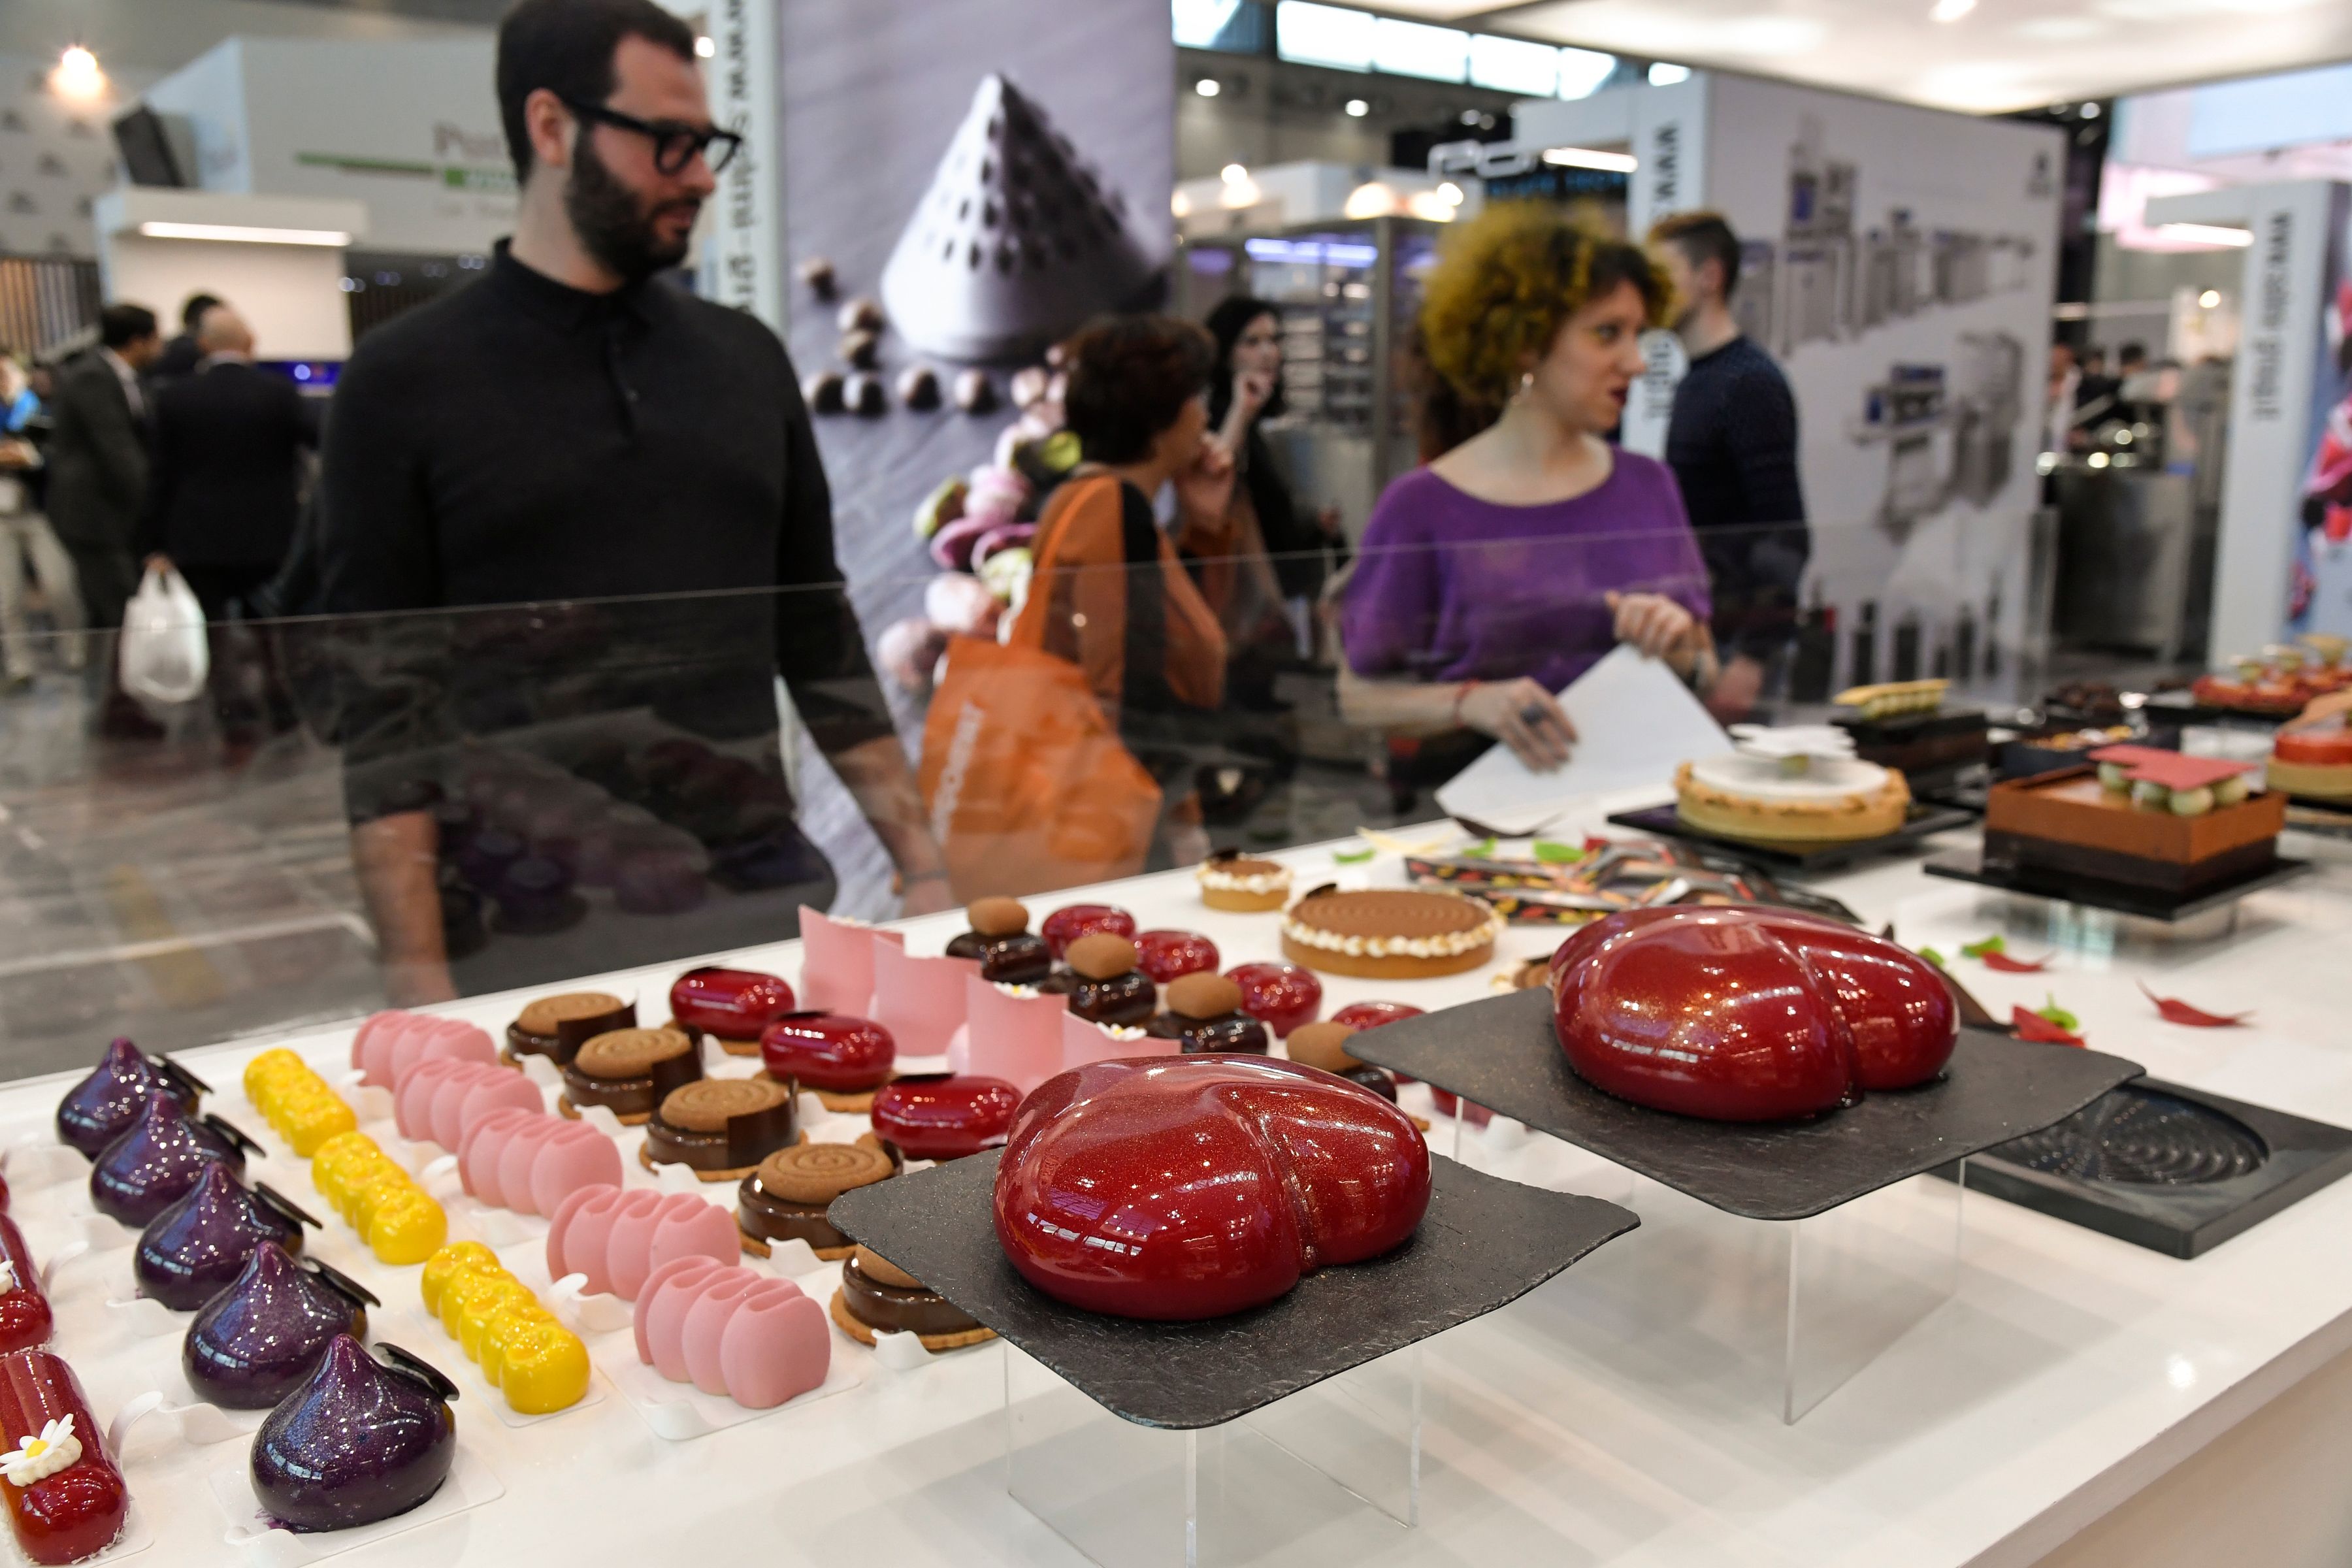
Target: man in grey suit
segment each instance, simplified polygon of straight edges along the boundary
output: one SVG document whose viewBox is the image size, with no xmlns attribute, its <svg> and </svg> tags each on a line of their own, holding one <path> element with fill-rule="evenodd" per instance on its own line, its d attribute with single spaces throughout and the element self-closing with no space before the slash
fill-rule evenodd
<svg viewBox="0 0 2352 1568">
<path fill-rule="evenodd" d="M 154 313 L 138 305 L 117 303 L 100 312 L 99 347 L 70 361 L 57 377 L 49 460 L 48 507 L 53 528 L 76 565 L 88 626 L 97 632 L 119 627 L 127 601 L 136 590 L 140 568 L 136 549 L 146 504 L 149 458 L 148 396 L 141 374 L 161 352 L 162 343 Z"/>
</svg>

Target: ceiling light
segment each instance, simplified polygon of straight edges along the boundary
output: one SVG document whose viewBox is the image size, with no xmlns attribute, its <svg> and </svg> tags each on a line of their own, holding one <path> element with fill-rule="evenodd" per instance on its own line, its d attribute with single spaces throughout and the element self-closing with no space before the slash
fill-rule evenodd
<svg viewBox="0 0 2352 1568">
<path fill-rule="evenodd" d="M 1465 199 L 1465 194 L 1459 184 L 1448 180 L 1436 187 L 1435 195 L 1439 200 L 1450 206 L 1458 206 Z"/>
<path fill-rule="evenodd" d="M 1976 9 L 1977 0 L 1936 0 L 1929 12 L 1931 20 L 1939 23 L 1957 22 Z"/>
<path fill-rule="evenodd" d="M 106 91 L 107 81 L 95 54 L 84 45 L 75 44 L 65 48 L 49 78 L 50 86 L 60 97 L 76 101 L 89 101 L 101 98 Z"/>
<path fill-rule="evenodd" d="M 1686 81 L 1692 74 L 1690 68 L 1685 66 L 1663 63 L 1654 63 L 1648 68 L 1646 79 L 1650 85 L 1661 87 L 1675 85 Z"/>
<path fill-rule="evenodd" d="M 2252 244 L 2253 237 L 2250 229 L 2240 227 L 2190 223 L 2168 223 L 2158 226 L 2156 231 L 2158 235 L 2179 242 L 2221 247 L 2246 247 Z"/>
<path fill-rule="evenodd" d="M 2101 469 L 2109 467 L 2110 461 L 2108 454 L 2103 451 L 2093 451 L 2086 460 L 2089 467 L 2095 469 Z"/>
<path fill-rule="evenodd" d="M 2102 106 L 2095 101 L 2083 103 L 2080 110 L 2081 118 L 2087 120 L 2098 119 L 2102 112 Z"/>
<path fill-rule="evenodd" d="M 2200 308 L 2209 311 L 2216 309 L 2221 305 L 2222 297 L 2219 291 L 2208 289 L 2200 294 L 2198 303 Z"/>
<path fill-rule="evenodd" d="M 709 35 L 700 35 L 695 38 L 695 52 L 698 58 L 707 59 L 715 57 L 715 41 Z"/>
<path fill-rule="evenodd" d="M 1556 166 L 1592 169 L 1630 174 L 1638 169 L 1639 162 L 1635 155 L 1574 147 L 1558 147 L 1546 150 L 1541 155 L 1543 163 Z"/>
<path fill-rule="evenodd" d="M 346 231 L 300 229 L 184 222 L 148 221 L 139 224 L 137 232 L 144 237 L 157 238 L 341 247 L 350 246 L 352 237 Z"/>
<path fill-rule="evenodd" d="M 1224 184 L 1231 185 L 1245 184 L 1249 182 L 1249 174 L 1245 166 L 1236 163 L 1230 163 L 1221 170 L 1221 178 Z"/>
<path fill-rule="evenodd" d="M 1350 117 L 1362 118 L 1369 114 L 1370 106 L 1368 101 L 1362 99 L 1350 99 L 1344 104 L 1344 112 Z"/>
<path fill-rule="evenodd" d="M 1197 95 L 1205 99 L 1212 99 L 1219 96 L 1222 89 L 1221 82 L 1216 79 L 1205 76 L 1196 81 L 1194 89 Z"/>
</svg>

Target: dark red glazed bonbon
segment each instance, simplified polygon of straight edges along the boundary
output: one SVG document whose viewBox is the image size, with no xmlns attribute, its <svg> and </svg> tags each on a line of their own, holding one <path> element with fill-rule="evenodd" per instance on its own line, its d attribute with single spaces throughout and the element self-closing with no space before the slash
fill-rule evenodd
<svg viewBox="0 0 2352 1568">
<path fill-rule="evenodd" d="M 1016 1087 L 999 1079 L 978 1076 L 935 1074 L 894 1079 L 877 1092 L 870 1115 L 874 1131 L 907 1159 L 953 1160 L 1003 1143 L 1022 1099 Z"/>
<path fill-rule="evenodd" d="M 1021 1107 L 999 1167 L 992 1203 L 998 1240 L 1014 1267 L 1037 1289 L 1082 1310 L 1160 1321 L 1220 1317 L 1277 1300 L 1317 1268 L 1371 1260 L 1411 1238 L 1430 1201 L 1430 1153 L 1412 1121 L 1387 1101 L 1323 1071 L 1281 1060 L 1208 1056 L 1096 1062 L 1045 1081 Z"/>
<path fill-rule="evenodd" d="M 1086 935 L 1106 932 L 1124 938 L 1133 939 L 1138 929 L 1132 914 L 1114 906 L 1085 903 L 1064 907 L 1046 917 L 1039 930 L 1054 960 L 1062 961 L 1070 944 Z"/>
<path fill-rule="evenodd" d="M 1216 971 L 1220 962 L 1219 951 L 1212 940 L 1193 932 L 1175 930 L 1155 930 L 1141 932 L 1134 938 L 1140 969 L 1155 983 L 1164 985 L 1186 974 Z"/>
<path fill-rule="evenodd" d="M 1347 1025 L 1359 1030 L 1368 1030 L 1423 1015 L 1424 1009 L 1412 1005 L 1376 1000 L 1353 1003 L 1340 1008 L 1333 1014 L 1331 1021 Z"/>
<path fill-rule="evenodd" d="M 54 1330 L 54 1319 L 42 1281 L 26 1238 L 11 1218 L 0 1214 L 0 1260 L 6 1264 L 5 1289 L 0 1290 L 0 1352 L 15 1352 L 47 1343 Z M 13 1438 L 22 1433 L 0 1434 L 0 1439 Z"/>
<path fill-rule="evenodd" d="M 1559 947 L 1549 966 L 1557 1033 L 1571 1068 L 1598 1089 L 1639 1105 L 1707 1119 L 1738 1121 L 1779 1121 L 1821 1114 L 1869 1091 L 1909 1089 L 1940 1073 L 1957 1041 L 1958 1019 L 1951 991 L 1935 968 L 1909 951 L 1833 921 L 1790 911 L 1741 909 L 1659 909 L 1617 912 L 1580 931 Z"/>
<path fill-rule="evenodd" d="M 762 973 L 709 965 L 688 971 L 675 982 L 668 992 L 671 1016 L 683 1027 L 707 1033 L 721 1040 L 755 1041 L 773 1020 L 794 1010 L 797 1003 L 792 987 L 781 978 Z"/>
<path fill-rule="evenodd" d="M 799 1011 L 772 1021 L 760 1037 L 763 1067 L 777 1080 L 794 1079 L 806 1088 L 838 1093 L 857 1093 L 877 1088 L 888 1079 L 895 1059 L 895 1040 L 888 1030 L 871 1021 L 842 1014 Z"/>
<path fill-rule="evenodd" d="M 1241 964 L 1225 973 L 1242 991 L 1242 1009 L 1265 1024 L 1278 1038 L 1286 1038 L 1295 1028 L 1318 1018 L 1324 996 L 1319 980 L 1307 969 L 1286 963 L 1267 962 Z"/>
<path fill-rule="evenodd" d="M 0 1426 L 12 1447 L 68 1417 L 81 1454 L 73 1463 L 25 1487 L 0 1482 L 16 1543 L 31 1561 L 45 1565 L 73 1563 L 99 1554 L 122 1532 L 130 1500 L 124 1479 L 105 1449 L 105 1431 L 68 1363 L 47 1350 L 24 1350 L 0 1355 Z"/>
</svg>

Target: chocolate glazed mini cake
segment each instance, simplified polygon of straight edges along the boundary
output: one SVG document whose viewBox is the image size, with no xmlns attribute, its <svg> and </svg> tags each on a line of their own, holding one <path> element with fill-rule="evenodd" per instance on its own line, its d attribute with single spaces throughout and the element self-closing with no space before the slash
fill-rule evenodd
<svg viewBox="0 0 2352 1568">
<path fill-rule="evenodd" d="M 1345 1049 L 1348 1040 L 1360 1031 L 1351 1026 L 1328 1020 L 1302 1025 L 1284 1042 L 1290 1060 L 1318 1068 L 1352 1081 L 1394 1104 L 1398 1097 L 1397 1080 L 1389 1070 L 1362 1062 Z"/>
<path fill-rule="evenodd" d="M 1167 988 L 1168 1011 L 1150 1019 L 1144 1028 L 1153 1037 L 1179 1039 L 1184 1054 L 1231 1052 L 1267 1055 L 1271 1038 L 1265 1025 L 1241 1010 L 1241 990 L 1231 979 L 1210 972 L 1181 976 Z"/>
<path fill-rule="evenodd" d="M 1138 955 L 1133 942 L 1107 932 L 1082 937 L 1071 944 L 1066 955 L 1076 979 L 1070 990 L 1069 1011 L 1076 1016 L 1102 1026 L 1140 1027 L 1149 1021 L 1158 1007 L 1158 987 L 1138 967 Z"/>
<path fill-rule="evenodd" d="M 993 1339 L 995 1333 L 865 1247 L 858 1245 L 842 1268 L 842 1283 L 831 1300 L 832 1316 L 837 1326 L 857 1342 L 872 1346 L 878 1331 L 914 1332 L 927 1350 L 943 1351 Z"/>
<path fill-rule="evenodd" d="M 808 1142 L 791 1145 L 769 1154 L 740 1185 L 737 1216 L 744 1251 L 761 1257 L 771 1256 L 772 1245 L 795 1239 L 805 1242 L 821 1260 L 835 1260 L 850 1257 L 855 1246 L 827 1217 L 828 1205 L 841 1194 L 889 1178 L 902 1168 L 870 1132 L 852 1143 Z"/>
<path fill-rule="evenodd" d="M 509 1065 L 519 1065 L 518 1058 L 531 1055 L 547 1056 L 562 1068 L 590 1038 L 616 1030 L 634 1028 L 636 1024 L 635 1005 L 604 992 L 565 994 L 536 999 L 526 1005 L 506 1031 L 506 1055 Z"/>
<path fill-rule="evenodd" d="M 1029 916 L 1025 907 L 1011 898 L 995 897 L 975 900 L 966 910 L 971 929 L 950 941 L 945 950 L 947 956 L 979 961 L 982 978 L 993 983 L 1034 985 L 1051 974 L 1054 960 L 1043 938 L 1028 931 Z"/>
<path fill-rule="evenodd" d="M 698 1041 L 678 1030 L 630 1027 L 601 1034 L 581 1045 L 561 1071 L 564 1089 L 557 1105 L 560 1111 L 576 1117 L 581 1109 L 601 1106 L 610 1110 L 625 1124 L 644 1123 L 670 1091 L 704 1076 Z"/>
<path fill-rule="evenodd" d="M 687 1165 L 703 1181 L 738 1180 L 751 1173 L 762 1161 L 796 1138 L 793 1088 L 761 1077 L 693 1080 L 668 1091 L 646 1123 L 646 1138 L 638 1153 L 648 1171 L 667 1163 Z"/>
</svg>

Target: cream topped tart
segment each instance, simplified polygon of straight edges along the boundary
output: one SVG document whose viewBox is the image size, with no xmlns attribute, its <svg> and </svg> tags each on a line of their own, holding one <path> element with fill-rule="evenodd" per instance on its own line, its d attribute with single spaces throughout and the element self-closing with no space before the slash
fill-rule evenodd
<svg viewBox="0 0 2352 1568">
<path fill-rule="evenodd" d="M 1326 888 L 1308 893 L 1292 908 L 1283 921 L 1284 956 L 1310 969 L 1369 978 L 1426 978 L 1459 973 L 1480 967 L 1489 960 L 1505 922 L 1480 900 L 1452 892 L 1412 889 L 1342 890 Z"/>
<path fill-rule="evenodd" d="M 1292 876 L 1288 868 L 1276 862 L 1245 856 L 1232 850 L 1221 852 L 1202 865 L 1196 873 L 1204 902 L 1210 907 L 1237 912 L 1266 912 L 1281 909 L 1289 900 Z"/>
</svg>

